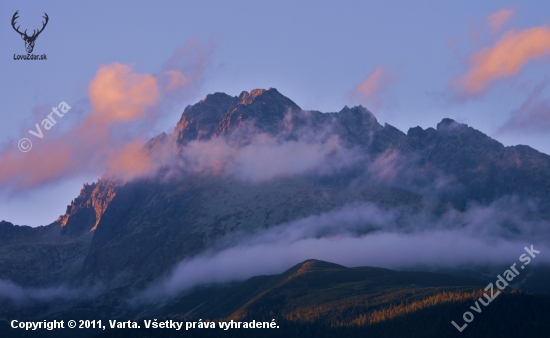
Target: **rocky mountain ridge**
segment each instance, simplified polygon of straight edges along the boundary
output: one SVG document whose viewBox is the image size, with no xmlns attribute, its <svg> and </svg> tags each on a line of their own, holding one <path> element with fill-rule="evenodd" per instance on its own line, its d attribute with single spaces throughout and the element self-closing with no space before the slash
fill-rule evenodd
<svg viewBox="0 0 550 338">
<path fill-rule="evenodd" d="M 440 213 L 453 207 L 462 210 L 473 202 L 487 205 L 509 195 L 538 201 L 539 217 L 548 217 L 550 194 L 550 157 L 526 146 L 507 147 L 471 127 L 445 118 L 434 128 L 410 128 L 406 134 L 387 124 L 381 126 L 370 111 L 363 107 L 344 107 L 338 114 L 304 110 L 271 87 L 267 90 L 256 89 L 234 97 L 221 93 L 211 94 L 196 104 L 186 108 L 172 134 L 160 134 L 145 146 L 152 151 L 175 139 L 180 150 L 192 142 L 202 142 L 230 136 L 241 128 L 273 136 L 284 141 L 299 140 L 303 133 L 335 135 L 346 149 L 356 149 L 363 158 L 346 168 L 327 175 L 307 173 L 276 178 L 259 183 L 242 181 L 230 176 L 196 173 L 168 180 L 158 180 L 153 177 L 122 183 L 103 178 L 96 183 L 84 185 L 80 195 L 68 206 L 66 214 L 48 226 L 34 229 L 19 227 L 3 222 L 0 228 L 10 240 L 3 241 L 5 266 L 39 265 L 44 254 L 28 256 L 29 247 L 45 248 L 41 253 L 54 251 L 59 259 L 51 264 L 55 271 L 66 271 L 61 280 L 58 273 L 44 273 L 39 282 L 51 283 L 66 282 L 65 278 L 76 284 L 101 281 L 111 288 L 140 288 L 167 271 L 182 259 L 194 256 L 216 245 L 220 239 L 239 232 L 249 233 L 301 218 L 326 212 L 354 202 L 370 202 L 385 208 L 405 207 L 419 210 L 426 207 L 427 196 L 432 202 L 430 208 Z M 37 284 L 31 268 L 21 277 L 20 270 L 5 268 L 0 277 L 31 285 Z M 25 237 L 25 244 L 15 240 Z"/>
</svg>

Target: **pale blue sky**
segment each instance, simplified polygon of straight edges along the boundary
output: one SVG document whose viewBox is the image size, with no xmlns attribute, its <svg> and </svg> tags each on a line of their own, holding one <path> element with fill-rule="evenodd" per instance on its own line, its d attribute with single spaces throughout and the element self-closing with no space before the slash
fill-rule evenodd
<svg viewBox="0 0 550 338">
<path fill-rule="evenodd" d="M 500 134 L 495 133 L 527 99 L 535 86 L 543 82 L 550 73 L 549 56 L 531 60 L 516 74 L 503 81 L 498 81 L 480 97 L 461 102 L 452 99 L 451 81 L 469 70 L 468 57 L 471 53 L 493 45 L 509 30 L 519 31 L 550 24 L 550 3 L 509 1 L 275 1 L 98 1 L 88 2 L 66 1 L 2 1 L 0 5 L 0 101 L 3 105 L 0 117 L 0 150 L 11 147 L 55 105 L 62 101 L 86 108 L 87 87 L 100 66 L 115 62 L 132 65 L 137 73 L 159 73 L 174 51 L 192 37 L 212 50 L 204 80 L 186 101 L 173 109 L 161 123 L 151 128 L 151 135 L 172 129 L 187 104 L 193 104 L 209 93 L 220 92 L 237 95 L 244 90 L 274 87 L 304 108 L 327 112 L 362 103 L 374 113 L 381 123 L 387 122 L 405 132 L 412 126 L 433 127 L 444 117 L 450 117 L 487 133 L 506 145 L 525 144 L 550 154 L 550 138 L 547 132 L 526 129 Z M 49 223 L 62 213 L 84 183 L 94 181 L 99 175 L 87 175 L 14 192 L 0 185 L 0 218 L 18 224 L 38 225 Z M 24 54 L 24 42 L 10 26 L 11 16 L 19 9 L 18 24 L 29 29 L 39 28 L 44 11 L 51 17 L 48 25 L 36 41 L 35 54 L 47 54 L 48 61 L 13 61 L 13 54 Z M 372 102 L 350 97 L 350 92 L 380 65 L 390 72 L 392 80 L 379 97 L 379 104 L 373 106 Z M 515 13 L 499 32 L 491 32 L 485 17 L 502 9 L 512 9 Z M 50 132 L 52 137 L 70 127 L 81 117 L 75 114 Z M 539 99 L 543 101 L 550 98 L 545 86 Z"/>
</svg>

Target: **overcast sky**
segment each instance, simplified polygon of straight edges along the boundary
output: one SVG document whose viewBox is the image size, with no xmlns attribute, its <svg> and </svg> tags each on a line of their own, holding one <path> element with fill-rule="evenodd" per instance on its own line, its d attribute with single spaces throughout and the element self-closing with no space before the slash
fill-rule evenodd
<svg viewBox="0 0 550 338">
<path fill-rule="evenodd" d="M 0 220 L 35 226 L 54 221 L 77 195 L 83 183 L 95 181 L 112 161 L 159 132 L 172 130 L 186 105 L 195 103 L 209 93 L 224 92 L 233 95 L 256 88 L 276 88 L 303 108 L 328 112 L 340 111 L 341 107 L 362 104 L 374 113 L 381 123 L 387 122 L 405 132 L 412 126 L 433 127 L 446 116 L 478 129 L 506 145 L 526 144 L 544 153 L 550 153 L 550 95 L 548 75 L 550 71 L 550 2 L 476 1 L 275 1 L 100 1 L 86 2 L 64 1 L 1 1 L 0 6 L 0 101 L 3 105 L 0 116 Z M 41 27 L 44 13 L 50 17 L 46 27 L 36 40 L 33 54 L 47 56 L 47 60 L 14 60 L 14 55 L 26 55 L 25 42 L 11 26 L 12 16 L 19 10 L 18 27 L 29 34 Z M 63 101 L 72 108 L 48 130 L 42 129 L 42 139 L 28 133 Z M 24 154 L 17 149 L 18 141 L 25 137 L 33 142 L 33 148 Z M 103 128 L 119 132 L 103 134 Z"/>
</svg>

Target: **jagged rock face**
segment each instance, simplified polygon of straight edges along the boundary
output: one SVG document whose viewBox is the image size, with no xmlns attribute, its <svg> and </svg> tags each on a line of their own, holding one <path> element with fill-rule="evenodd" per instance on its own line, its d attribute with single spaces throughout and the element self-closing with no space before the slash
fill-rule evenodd
<svg viewBox="0 0 550 338">
<path fill-rule="evenodd" d="M 116 194 L 115 189 L 117 185 L 116 181 L 100 180 L 98 183 L 86 184 L 83 187 L 78 197 L 71 202 L 71 205 L 67 206 L 66 214 L 59 217 L 56 221 L 63 228 L 63 233 L 73 236 L 78 236 L 87 231 L 94 231 L 97 227 L 105 210 Z"/>
<path fill-rule="evenodd" d="M 450 119 L 444 119 L 437 125 L 437 129 L 429 128 L 425 130 L 419 127 L 409 129 L 407 139 L 412 152 L 419 158 L 422 165 L 437 168 L 458 181 L 464 190 L 461 197 L 462 205 L 472 200 L 484 203 L 490 203 L 505 195 L 516 195 L 522 197 L 530 197 L 540 199 L 541 205 L 545 212 L 549 212 L 550 184 L 550 156 L 539 152 L 527 146 L 522 145 L 507 147 L 477 130 L 464 124 L 458 123 Z"/>
<path fill-rule="evenodd" d="M 232 97 L 223 93 L 211 94 L 193 106 L 188 106 L 185 110 L 173 133 L 180 144 L 195 140 L 207 140 L 217 136 L 227 134 L 246 122 L 250 122 L 261 132 L 277 135 L 284 131 L 288 132 L 287 139 L 299 138 L 300 128 L 306 127 L 315 132 L 323 132 L 328 129 L 345 141 L 350 146 L 364 146 L 369 153 L 378 154 L 386 150 L 390 147 L 407 148 L 406 137 L 404 133 L 389 125 L 381 126 L 371 112 L 361 106 L 350 108 L 346 106 L 338 113 L 323 113 L 316 111 L 304 111 L 292 101 L 281 94 L 274 87 L 267 90 L 255 89 L 250 92 L 242 92 L 239 97 Z M 293 130 L 290 132 L 286 131 L 289 124 Z"/>
<path fill-rule="evenodd" d="M 234 129 L 243 122 L 253 120 L 258 128 L 267 132 L 275 133 L 281 128 L 280 123 L 284 118 L 286 114 L 299 113 L 301 109 L 294 102 L 280 94 L 276 89 L 271 88 L 267 90 L 255 89 L 250 92 L 242 92 L 239 97 L 232 97 L 223 93 L 215 93 L 208 96 L 195 105 L 186 108 L 174 131 L 178 141 L 183 144 L 187 141 L 209 139 L 216 135 L 222 135 Z"/>
<path fill-rule="evenodd" d="M 236 102 L 236 98 L 223 93 L 217 93 L 209 95 L 198 103 L 192 106 L 188 106 L 183 113 L 181 118 L 173 132 L 179 142 L 182 143 L 186 141 L 207 139 L 211 138 L 220 122 L 222 118 Z"/>
</svg>

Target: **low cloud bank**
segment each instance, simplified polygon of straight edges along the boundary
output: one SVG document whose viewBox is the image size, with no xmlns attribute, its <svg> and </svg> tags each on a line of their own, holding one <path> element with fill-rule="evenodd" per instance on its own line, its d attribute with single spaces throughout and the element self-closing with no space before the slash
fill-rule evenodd
<svg viewBox="0 0 550 338">
<path fill-rule="evenodd" d="M 451 268 L 490 264 L 511 264 L 516 262 L 524 247 L 532 245 L 542 252 L 535 262 L 550 262 L 549 227 L 547 221 L 530 217 L 533 203 L 522 203 L 515 199 L 508 198 L 496 202 L 489 207 L 471 206 L 466 212 L 450 211 L 438 218 L 423 211 L 415 214 L 401 210 L 385 210 L 371 204 L 354 204 L 326 213 L 309 217 L 261 231 L 247 237 L 237 234 L 220 242 L 217 249 L 179 263 L 168 276 L 161 278 L 136 298 L 140 301 L 159 301 L 170 298 L 200 285 L 222 283 L 246 279 L 256 275 L 280 273 L 292 266 L 307 259 L 320 259 L 348 266 L 372 266 L 399 269 L 422 266 Z"/>
<path fill-rule="evenodd" d="M 100 285 L 84 288 L 73 288 L 66 286 L 60 286 L 44 288 L 32 287 L 22 287 L 8 280 L 0 279 L 0 300 L 5 299 L 20 304 L 39 301 L 40 302 L 47 302 L 57 300 L 79 300 L 95 298 L 103 289 Z"/>
</svg>

